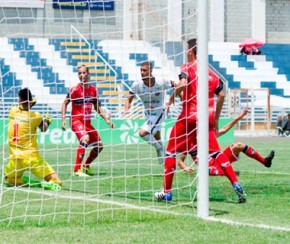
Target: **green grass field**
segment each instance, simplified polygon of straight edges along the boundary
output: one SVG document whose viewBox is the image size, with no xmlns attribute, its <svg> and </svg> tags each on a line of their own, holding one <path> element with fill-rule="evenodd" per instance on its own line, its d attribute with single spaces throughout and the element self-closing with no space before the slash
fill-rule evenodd
<svg viewBox="0 0 290 244">
<path fill-rule="evenodd" d="M 96 175 L 87 179 L 73 177 L 71 175 L 75 153 L 75 148 L 55 147 L 46 148 L 45 157 L 58 172 L 64 184 L 60 192 L 45 191 L 37 188 L 9 188 L 2 184 L 1 189 L 2 195 L 0 210 L 1 243 L 27 243 L 33 241 L 37 243 L 136 243 L 168 242 L 177 243 L 207 243 L 211 242 L 242 243 L 290 243 L 290 170 L 289 153 L 290 138 L 239 138 L 251 145 L 265 157 L 273 148 L 276 153 L 272 168 L 269 169 L 242 154 L 240 160 L 234 164 L 235 169 L 241 172 L 239 179 L 247 194 L 247 204 L 238 204 L 235 194 L 228 180 L 224 177 L 210 177 L 209 208 L 211 220 L 200 219 L 196 217 L 196 209 L 197 203 L 195 198 L 196 184 L 196 174 L 187 175 L 183 172 L 177 171 L 174 181 L 174 200 L 169 204 L 154 201 L 153 193 L 162 187 L 162 167 L 158 164 L 155 153 L 148 145 L 139 145 L 106 147 L 99 158 L 93 165 Z"/>
</svg>

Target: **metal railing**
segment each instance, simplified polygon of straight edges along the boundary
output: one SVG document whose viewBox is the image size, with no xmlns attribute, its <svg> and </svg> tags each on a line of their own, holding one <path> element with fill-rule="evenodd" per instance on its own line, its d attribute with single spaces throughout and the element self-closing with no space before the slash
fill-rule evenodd
<svg viewBox="0 0 290 244">
<path fill-rule="evenodd" d="M 92 47 L 88 40 L 79 32 L 75 26 L 71 25 L 71 42 L 73 39 L 73 31 L 75 31 L 83 41 L 85 41 L 89 47 L 89 50 L 93 50 L 95 55 L 97 55 L 102 61 L 105 65 L 106 66 L 114 73 L 115 79 L 115 85 L 117 90 L 117 72 L 109 63 L 97 50 L 98 49 L 92 48 Z M 91 54 L 89 51 L 89 61 L 91 56 Z"/>
</svg>

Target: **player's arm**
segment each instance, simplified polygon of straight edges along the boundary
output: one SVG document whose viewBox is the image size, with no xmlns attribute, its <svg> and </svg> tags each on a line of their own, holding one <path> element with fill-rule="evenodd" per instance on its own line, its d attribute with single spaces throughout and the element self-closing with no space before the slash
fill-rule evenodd
<svg viewBox="0 0 290 244">
<path fill-rule="evenodd" d="M 172 87 L 175 87 L 173 88 L 177 87 L 177 83 L 176 82 L 171 80 L 170 82 Z M 179 95 L 180 100 L 182 100 L 182 91 Z"/>
<path fill-rule="evenodd" d="M 129 92 L 129 94 L 125 102 L 124 115 L 128 114 L 131 107 L 131 104 L 135 96 L 132 92 Z"/>
<path fill-rule="evenodd" d="M 181 97 L 182 92 L 184 89 L 187 83 L 187 74 L 182 72 L 179 76 L 180 80 L 179 80 L 178 84 L 176 84 L 175 88 L 167 103 L 166 102 L 166 106 L 167 110 L 169 108 L 171 104 L 174 104 L 175 98 L 176 97 L 178 96 Z"/>
<path fill-rule="evenodd" d="M 66 117 L 67 107 L 70 102 L 70 97 L 69 93 L 68 93 L 65 100 L 64 101 L 61 108 L 62 120 L 62 129 L 65 130 L 66 130 Z"/>
<path fill-rule="evenodd" d="M 39 126 L 40 130 L 43 132 L 47 131 L 48 128 L 52 121 L 52 119 L 49 114 L 46 114 Z"/>
<path fill-rule="evenodd" d="M 220 115 L 222 111 L 223 106 L 225 97 L 223 90 L 223 84 L 221 80 L 219 83 L 219 85 L 215 91 L 215 93 L 217 97 L 216 105 L 215 116 L 215 126 L 217 132 L 218 130 L 218 123 Z"/>
<path fill-rule="evenodd" d="M 114 124 L 110 119 L 105 113 L 101 107 L 101 105 L 99 101 L 97 99 L 96 102 L 94 104 L 94 108 L 96 111 L 104 120 L 111 128 L 114 128 L 115 126 Z"/>
<path fill-rule="evenodd" d="M 193 167 L 189 166 L 188 166 L 184 163 L 186 156 L 187 155 L 181 155 L 178 162 L 178 166 L 184 171 L 189 174 L 193 172 L 194 171 Z"/>
<path fill-rule="evenodd" d="M 238 116 L 234 118 L 234 120 L 229 123 L 222 128 L 222 129 L 217 132 L 217 137 L 218 137 L 224 134 L 230 130 L 233 126 L 245 116 L 247 115 L 248 111 L 247 109 L 246 109 L 242 111 Z"/>
</svg>

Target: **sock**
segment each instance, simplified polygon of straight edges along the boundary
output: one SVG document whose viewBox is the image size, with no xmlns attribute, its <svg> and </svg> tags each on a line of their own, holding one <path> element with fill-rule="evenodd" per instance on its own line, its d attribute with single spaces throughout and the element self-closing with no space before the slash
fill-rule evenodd
<svg viewBox="0 0 290 244">
<path fill-rule="evenodd" d="M 102 150 L 102 148 L 99 152 L 98 149 L 93 148 L 90 152 L 90 153 L 84 165 L 84 167 L 89 167 L 89 166 L 93 160 L 97 158 L 99 154 Z"/>
<path fill-rule="evenodd" d="M 74 172 L 78 172 L 76 171 L 80 170 L 82 161 L 84 157 L 85 153 L 85 149 L 84 147 L 80 145 L 77 150 L 76 160 L 75 163 Z"/>
<path fill-rule="evenodd" d="M 228 159 L 223 153 L 219 153 L 216 157 L 215 159 L 217 163 L 221 168 L 224 172 L 224 173 L 230 181 L 233 184 L 237 182 L 238 182 L 236 175 L 232 166 Z"/>
<path fill-rule="evenodd" d="M 246 145 L 245 146 L 244 150 L 243 148 L 243 153 L 249 157 L 254 159 L 258 161 L 263 164 L 264 164 L 265 160 L 265 158 L 263 157 L 250 146 Z"/>
<path fill-rule="evenodd" d="M 165 160 L 164 178 L 164 192 L 166 193 L 171 192 L 172 185 L 174 174 L 176 167 L 176 158 L 174 157 L 169 157 L 167 156 Z"/>
<path fill-rule="evenodd" d="M 148 143 L 156 148 L 156 150 L 159 150 L 161 147 L 160 142 L 159 144 L 159 140 L 158 142 L 153 135 L 149 133 L 150 134 L 148 134 L 143 137 L 141 137 L 142 139 L 148 142 Z"/>
</svg>

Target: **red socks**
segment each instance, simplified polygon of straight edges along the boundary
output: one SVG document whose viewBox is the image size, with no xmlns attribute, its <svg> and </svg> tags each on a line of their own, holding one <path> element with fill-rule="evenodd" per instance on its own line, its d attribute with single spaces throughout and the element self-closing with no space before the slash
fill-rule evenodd
<svg viewBox="0 0 290 244">
<path fill-rule="evenodd" d="M 165 162 L 164 179 L 164 192 L 166 193 L 171 192 L 172 185 L 174 174 L 176 167 L 176 158 L 174 157 L 166 157 Z"/>
<path fill-rule="evenodd" d="M 238 182 L 238 180 L 235 173 L 233 168 L 227 157 L 222 153 L 219 153 L 216 157 L 215 159 L 217 163 L 221 168 L 224 172 L 224 173 L 230 181 L 233 184 L 237 182 Z"/>
<path fill-rule="evenodd" d="M 254 159 L 258 161 L 263 164 L 265 163 L 265 158 L 263 157 L 250 146 L 246 145 L 245 144 L 245 149 L 244 147 L 243 153 L 249 157 Z"/>
<path fill-rule="evenodd" d="M 76 171 L 80 170 L 82 161 L 84 157 L 85 153 L 85 149 L 84 147 L 80 145 L 77 150 L 76 160 L 75 163 L 74 172 L 78 172 Z"/>
<path fill-rule="evenodd" d="M 84 167 L 89 167 L 89 166 L 94 159 L 96 159 L 99 153 L 97 150 L 93 149 L 92 149 L 84 165 Z"/>
</svg>

